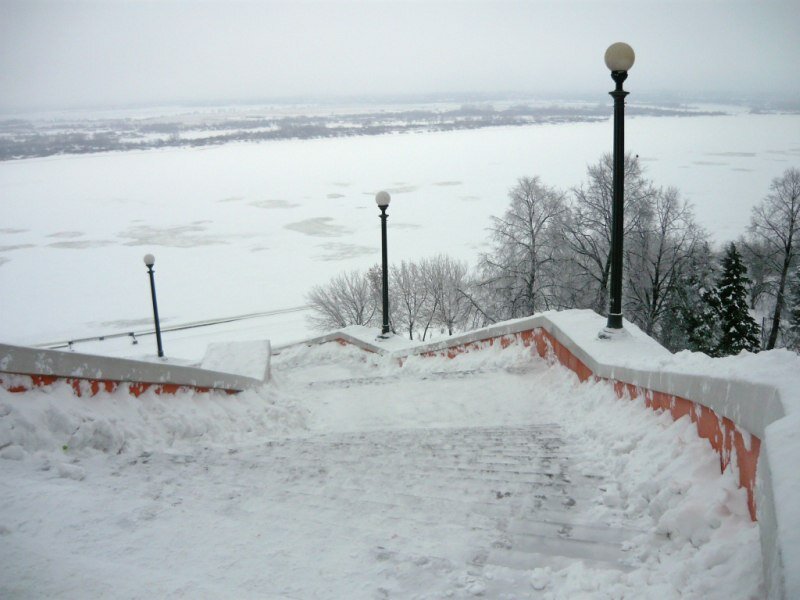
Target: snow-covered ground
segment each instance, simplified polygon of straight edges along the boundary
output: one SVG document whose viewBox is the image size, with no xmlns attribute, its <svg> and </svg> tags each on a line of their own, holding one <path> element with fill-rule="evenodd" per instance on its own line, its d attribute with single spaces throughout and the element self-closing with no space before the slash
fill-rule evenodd
<svg viewBox="0 0 800 600">
<path fill-rule="evenodd" d="M 491 128 L 481 130 L 230 144 L 218 147 L 54 157 L 0 162 L 0 190 L 3 200 L 0 233 L 0 340 L 7 343 L 34 344 L 137 330 L 152 324 L 149 284 L 141 256 L 153 252 L 160 313 L 164 327 L 192 321 L 301 306 L 309 289 L 343 270 L 366 268 L 380 260 L 380 226 L 373 195 L 386 188 L 394 196 L 389 211 L 389 260 L 415 259 L 445 252 L 472 263 L 485 248 L 490 215 L 500 215 L 508 204 L 507 191 L 520 176 L 539 175 L 546 184 L 567 189 L 584 181 L 587 167 L 611 149 L 612 129 L 609 121 Z M 696 207 L 698 219 L 720 242 L 742 234 L 751 208 L 768 192 L 769 181 L 800 160 L 800 115 L 759 115 L 738 113 L 713 117 L 634 117 L 626 125 L 627 149 L 639 155 L 649 174 L 659 185 L 675 185 Z M 166 353 L 176 356 L 170 337 L 165 338 Z M 78 350 L 106 353 L 108 346 Z M 290 338 L 302 338 L 306 332 L 301 326 Z"/>
<path fill-rule="evenodd" d="M 758 526 L 749 520 L 745 495 L 731 473 L 719 474 L 719 459 L 686 418 L 675 422 L 634 402 L 619 401 L 606 383 L 580 384 L 570 371 L 546 363 L 521 346 L 470 353 L 453 359 L 409 358 L 401 369 L 393 359 L 334 344 L 287 348 L 274 358 L 274 380 L 269 386 L 234 397 L 194 396 L 130 398 L 121 394 L 76 400 L 65 387 L 15 395 L 0 391 L 0 597 L 122 598 L 183 597 L 202 598 L 561 598 L 746 599 L 762 597 Z"/>
</svg>

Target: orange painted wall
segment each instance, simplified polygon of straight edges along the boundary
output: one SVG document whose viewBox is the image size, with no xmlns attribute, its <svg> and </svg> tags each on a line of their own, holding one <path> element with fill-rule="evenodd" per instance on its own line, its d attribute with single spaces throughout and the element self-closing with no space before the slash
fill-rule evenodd
<svg viewBox="0 0 800 600">
<path fill-rule="evenodd" d="M 205 393 L 215 388 L 170 384 L 161 384 L 142 382 L 125 382 L 97 379 L 71 378 L 43 375 L 14 375 L 14 383 L 0 375 L 0 386 L 10 392 L 15 393 L 25 392 L 38 387 L 44 387 L 52 385 L 60 380 L 71 386 L 75 395 L 80 397 L 85 396 L 91 397 L 103 392 L 110 393 L 127 384 L 129 393 L 137 398 L 149 389 L 158 394 L 175 394 L 181 390 Z M 238 390 L 215 390 L 233 394 L 238 393 Z M 21 378 L 25 383 L 18 383 Z"/>
</svg>

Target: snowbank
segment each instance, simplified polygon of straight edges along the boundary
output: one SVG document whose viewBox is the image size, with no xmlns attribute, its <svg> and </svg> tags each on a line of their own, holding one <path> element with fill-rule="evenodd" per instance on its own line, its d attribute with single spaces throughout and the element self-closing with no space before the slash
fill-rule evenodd
<svg viewBox="0 0 800 600">
<path fill-rule="evenodd" d="M 721 416 L 729 418 L 741 429 L 758 437 L 763 442 L 758 457 L 756 497 L 766 578 L 770 598 L 800 598 L 800 573 L 794 566 L 800 564 L 800 485 L 797 481 L 796 466 L 800 461 L 800 437 L 797 417 L 800 412 L 800 356 L 786 350 L 776 350 L 755 354 L 744 352 L 732 357 L 711 358 L 704 354 L 685 351 L 674 355 L 661 349 L 648 348 L 648 337 L 634 325 L 626 322 L 627 334 L 616 340 L 599 340 L 591 334 L 602 326 L 602 318 L 589 311 L 566 311 L 544 315 L 569 336 L 570 346 L 590 367 L 595 374 L 688 399 L 708 407 Z"/>
<path fill-rule="evenodd" d="M 666 413 L 657 414 L 646 408 L 642 397 L 625 404 L 616 400 L 611 383 L 600 381 L 563 387 L 561 413 L 574 418 L 564 418 L 562 425 L 572 437 L 592 439 L 595 443 L 593 456 L 586 459 L 586 473 L 608 472 L 608 479 L 619 483 L 603 486 L 601 501 L 604 506 L 620 508 L 628 519 L 636 519 L 643 533 L 627 542 L 634 563 L 641 567 L 626 575 L 600 572 L 594 576 L 576 565 L 557 573 L 547 572 L 535 573 L 534 577 L 558 580 L 562 598 L 572 598 L 588 592 L 598 597 L 687 598 L 755 598 L 761 596 L 762 564 L 759 549 L 759 526 L 751 521 L 747 508 L 747 497 L 731 470 L 720 473 L 718 459 L 704 440 L 699 439 L 688 416 L 675 421 Z"/>
<path fill-rule="evenodd" d="M 0 457 L 19 460 L 29 455 L 49 456 L 66 463 L 73 454 L 93 451 L 112 454 L 133 453 L 185 444 L 226 442 L 243 438 L 285 434 L 304 429 L 306 425 L 306 412 L 294 402 L 280 397 L 268 386 L 234 395 L 181 391 L 168 397 L 148 391 L 136 398 L 122 388 L 110 394 L 102 393 L 90 398 L 74 396 L 72 387 L 64 382 L 50 386 L 36 389 L 23 393 L 12 393 L 0 388 Z"/>
</svg>

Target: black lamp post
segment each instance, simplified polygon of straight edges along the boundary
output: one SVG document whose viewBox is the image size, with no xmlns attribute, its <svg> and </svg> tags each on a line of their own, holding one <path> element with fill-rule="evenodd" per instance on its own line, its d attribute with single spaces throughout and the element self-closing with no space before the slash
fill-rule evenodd
<svg viewBox="0 0 800 600">
<path fill-rule="evenodd" d="M 610 93 L 614 100 L 614 128 L 613 173 L 612 227 L 611 238 L 611 270 L 610 305 L 605 333 L 614 333 L 622 330 L 622 280 L 623 258 L 624 208 L 624 108 L 625 98 L 628 94 L 622 86 L 635 59 L 634 51 L 629 45 L 620 42 L 610 45 L 605 54 L 605 62 L 616 85 L 615 90 Z"/>
<path fill-rule="evenodd" d="M 159 318 L 157 304 L 154 279 L 154 273 L 153 266 L 155 262 L 154 254 L 146 254 L 143 260 L 148 269 L 150 281 L 155 326 L 158 354 L 159 358 L 164 356 L 162 344 Z"/>
<path fill-rule="evenodd" d="M 381 211 L 380 217 L 381 221 L 382 245 L 382 305 L 383 319 L 381 337 L 387 337 L 390 331 L 389 320 L 388 272 L 387 247 L 387 220 L 388 216 L 386 212 L 391 199 L 390 195 L 385 191 L 381 191 L 376 194 L 375 200 Z"/>
</svg>

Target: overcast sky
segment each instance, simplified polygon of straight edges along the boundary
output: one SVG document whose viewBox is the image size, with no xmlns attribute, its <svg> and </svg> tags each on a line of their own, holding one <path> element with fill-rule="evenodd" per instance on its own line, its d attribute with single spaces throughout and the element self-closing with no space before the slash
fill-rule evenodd
<svg viewBox="0 0 800 600">
<path fill-rule="evenodd" d="M 608 44 L 626 40 L 638 55 L 626 87 L 641 94 L 750 93 L 800 97 L 800 2 L 672 1 L 640 0 L 634 2 L 508 1 L 344 1 L 128 0 L 80 1 L 0 0 L 0 109 L 13 109 L 254 100 L 298 96 L 412 95 L 460 92 L 562 94 L 590 94 L 613 86 L 602 59 Z"/>
</svg>

